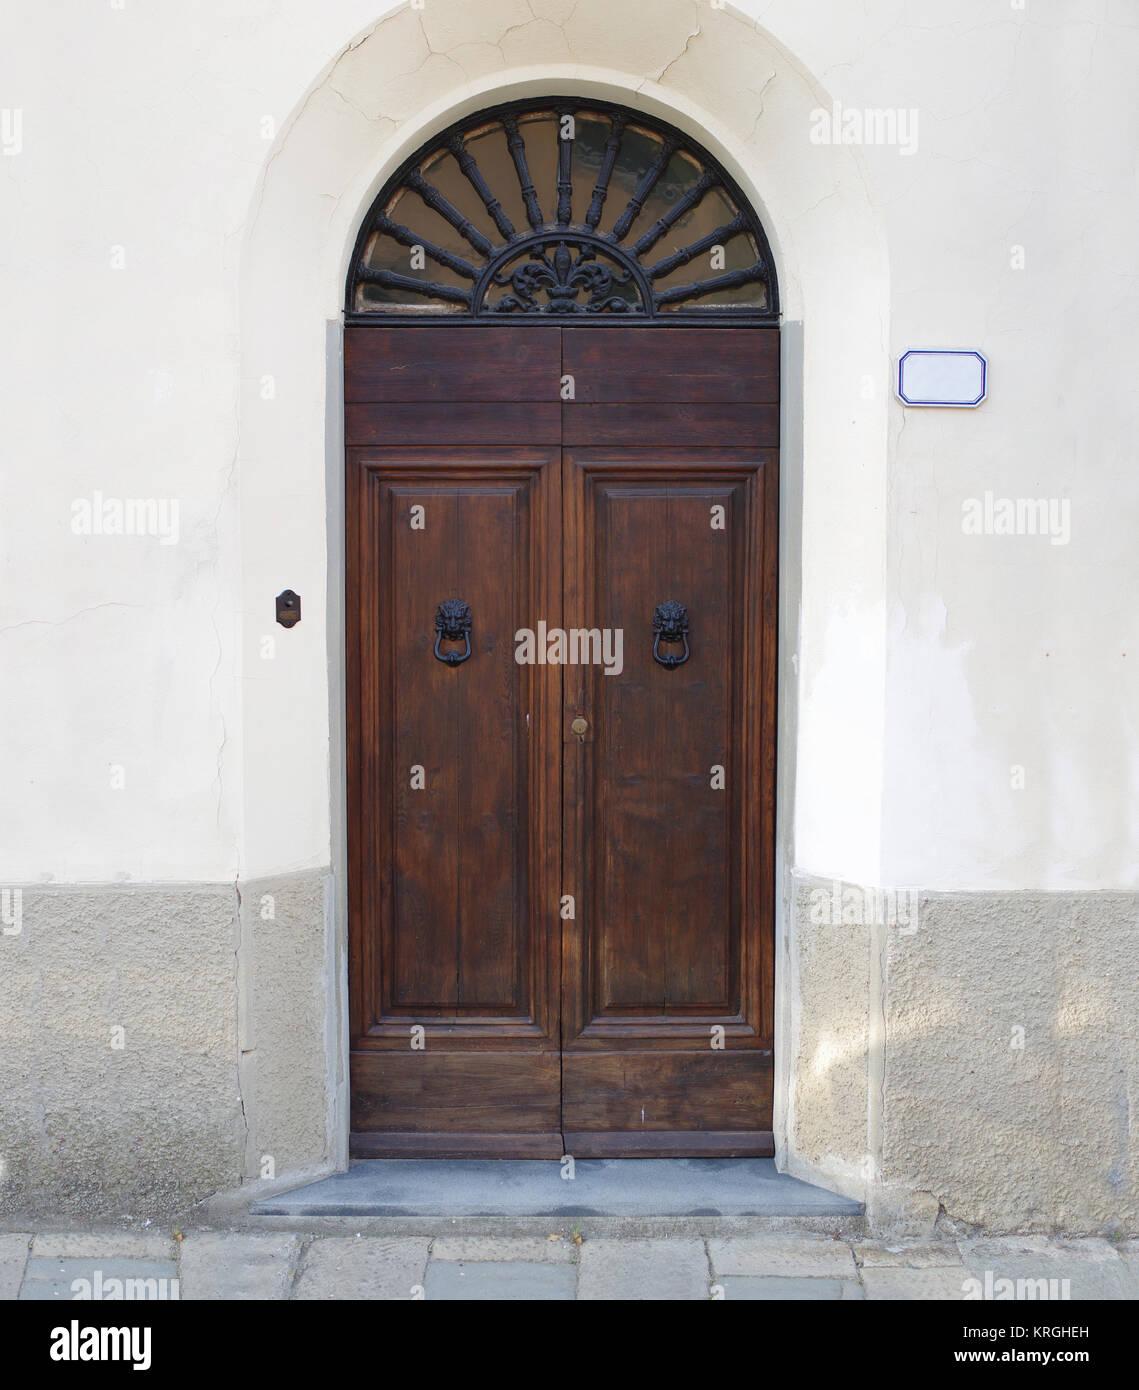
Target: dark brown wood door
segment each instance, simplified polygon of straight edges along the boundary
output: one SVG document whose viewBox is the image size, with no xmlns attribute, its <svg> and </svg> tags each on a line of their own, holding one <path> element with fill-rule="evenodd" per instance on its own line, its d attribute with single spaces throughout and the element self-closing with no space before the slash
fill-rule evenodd
<svg viewBox="0 0 1139 1390">
<path fill-rule="evenodd" d="M 773 864 L 778 345 L 776 330 L 623 328 L 390 329 L 352 326 L 346 332 L 348 715 L 352 1149 L 359 1156 L 731 1155 L 772 1153 Z"/>
</svg>

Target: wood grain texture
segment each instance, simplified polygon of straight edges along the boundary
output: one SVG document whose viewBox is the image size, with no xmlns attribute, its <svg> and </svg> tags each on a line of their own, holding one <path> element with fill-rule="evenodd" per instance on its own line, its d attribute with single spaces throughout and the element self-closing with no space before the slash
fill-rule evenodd
<svg viewBox="0 0 1139 1390">
<path fill-rule="evenodd" d="M 594 1130 L 579 1132 L 566 1130 L 563 1135 L 565 1152 L 580 1158 L 723 1158 L 772 1157 L 775 1153 L 773 1131 L 655 1131 L 633 1132 L 621 1130 L 607 1132 Z"/>
<path fill-rule="evenodd" d="M 771 1052 L 710 1051 L 582 1053 L 570 1050 L 563 1056 L 563 1122 L 566 1132 L 627 1132 L 635 1134 L 651 1131 L 770 1131 L 773 1073 Z"/>
<path fill-rule="evenodd" d="M 483 1159 L 487 1158 L 557 1160 L 565 1153 L 564 1139 L 560 1131 L 517 1133 L 503 1133 L 432 1131 L 398 1132 L 385 1130 L 355 1131 L 350 1134 L 349 1153 L 352 1159 L 392 1159 L 397 1158 L 434 1159 Z"/>
<path fill-rule="evenodd" d="M 683 404 L 777 404 L 779 400 L 779 334 L 777 329 L 756 330 L 681 328 L 663 331 L 658 327 L 566 328 L 563 333 L 563 372 L 574 376 L 577 403 Z M 733 440 L 720 438 L 716 443 L 729 445 Z"/>
<path fill-rule="evenodd" d="M 446 402 L 558 402 L 561 368 L 561 330 L 554 328 L 519 326 L 476 334 L 433 326 L 402 328 L 353 325 L 345 330 L 345 399 L 348 404 L 388 402 L 429 403 L 433 409 Z M 430 421 L 433 410 L 424 410 L 419 414 Z"/>
<path fill-rule="evenodd" d="M 434 1051 L 420 1052 L 357 1052 L 350 1057 L 354 1130 L 358 1132 L 442 1132 L 498 1134 L 556 1133 L 560 1128 L 559 1084 L 560 1066 L 557 1053 L 524 1054 Z"/>
<path fill-rule="evenodd" d="M 443 400 L 428 408 L 416 403 L 358 403 L 345 406 L 346 441 L 349 446 L 467 446 L 473 443 L 492 445 L 558 445 L 561 441 L 561 408 L 556 400 L 527 404 L 481 404 Z"/>
<path fill-rule="evenodd" d="M 648 439 L 657 439 L 661 445 L 685 446 L 693 449 L 722 447 L 773 448 L 778 445 L 779 407 L 771 404 L 661 404 L 634 402 L 595 404 L 578 401 L 563 405 L 562 443 L 568 447 L 605 446 L 642 449 Z"/>
</svg>

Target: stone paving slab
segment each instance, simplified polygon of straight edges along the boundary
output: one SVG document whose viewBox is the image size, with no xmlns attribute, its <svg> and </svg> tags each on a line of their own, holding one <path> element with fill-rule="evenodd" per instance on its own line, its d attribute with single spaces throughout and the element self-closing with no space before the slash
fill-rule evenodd
<svg viewBox="0 0 1139 1390">
<path fill-rule="evenodd" d="M 962 1256 L 970 1275 L 981 1281 L 983 1292 L 990 1288 L 997 1292 L 997 1280 L 1012 1281 L 1017 1297 L 1086 1299 L 1095 1300 L 1116 1300 L 1128 1297 L 1131 1286 L 1130 1272 L 1115 1246 L 1102 1238 L 1050 1241 L 1042 1237 L 1011 1237 L 998 1239 L 961 1242 Z"/>
<path fill-rule="evenodd" d="M 894 1244 L 887 1246 L 865 1242 L 854 1244 L 854 1255 L 859 1264 L 866 1268 L 893 1267 L 914 1269 L 944 1267 L 962 1268 L 963 1263 L 960 1251 L 955 1243 L 949 1242 L 938 1244 Z"/>
<path fill-rule="evenodd" d="M 969 1277 L 968 1271 L 961 1267 L 901 1268 L 866 1267 L 861 1273 L 866 1300 L 897 1300 L 918 1301 L 941 1300 L 965 1300 L 964 1284 Z"/>
<path fill-rule="evenodd" d="M 232 1300 L 281 1301 L 289 1296 L 300 1251 L 300 1241 L 293 1235 L 203 1232 L 186 1235 L 181 1250 L 182 1298 L 195 1301 Z"/>
<path fill-rule="evenodd" d="M 722 1289 L 725 1300 L 820 1301 L 861 1300 L 864 1294 L 858 1281 L 824 1278 L 804 1278 L 735 1276 L 718 1279 L 714 1288 L 714 1293 Z"/>
<path fill-rule="evenodd" d="M 579 1247 L 570 1239 L 561 1236 L 556 1240 L 537 1238 L 485 1237 L 437 1237 L 431 1245 L 431 1263 L 438 1261 L 523 1261 L 535 1263 L 563 1264 L 575 1261 Z"/>
<path fill-rule="evenodd" d="M 17 1299 L 29 1254 L 29 1249 L 33 1236 L 29 1233 L 13 1233 L 0 1235 L 0 1300 L 9 1301 Z"/>
<path fill-rule="evenodd" d="M 422 1297 L 427 1269 L 430 1238 L 385 1239 L 324 1238 L 314 1242 L 304 1254 L 300 1271 L 292 1297 L 301 1300 L 365 1299 L 372 1300 L 405 1300 Z"/>
<path fill-rule="evenodd" d="M 578 1298 L 582 1300 L 619 1300 L 623 1301 L 708 1299 L 710 1295 L 709 1267 L 703 1240 L 690 1239 L 634 1240 L 626 1241 L 604 1238 L 585 1242 L 581 1249 L 579 1265 Z"/>
<path fill-rule="evenodd" d="M 569 1225 L 545 1234 L 444 1234 L 323 1236 L 292 1230 L 191 1230 L 180 1243 L 160 1232 L 87 1231 L 0 1235 L 0 1299 L 73 1301 L 75 1280 L 85 1279 L 93 1297 L 120 1298 L 399 1300 L 421 1299 L 483 1301 L 570 1300 L 652 1301 L 726 1299 L 764 1301 L 860 1299 L 885 1300 L 990 1298 L 1063 1299 L 1065 1279 L 1071 1300 L 1139 1299 L 1139 1239 L 1115 1243 L 1102 1238 L 1052 1239 L 1041 1236 L 966 1238 L 950 1241 L 834 1239 L 810 1229 L 710 1236 L 669 1231 L 647 1236 L 637 1225 L 625 1233 L 592 1235 L 589 1221 L 582 1221 L 583 1245 L 571 1240 Z"/>
<path fill-rule="evenodd" d="M 1125 1298 L 1132 1300 L 1139 1299 L 1139 1240 L 1129 1240 L 1121 1243 L 1118 1250 L 1122 1265 L 1121 1280 Z"/>
<path fill-rule="evenodd" d="M 97 1231 L 93 1232 L 62 1233 L 52 1232 L 36 1234 L 32 1254 L 53 1258 L 96 1259 L 131 1258 L 168 1260 L 174 1257 L 176 1243 L 171 1234 L 158 1232 Z"/>
<path fill-rule="evenodd" d="M 822 1236 L 798 1236 L 761 1235 L 754 1237 L 734 1237 L 708 1240 L 708 1249 L 714 1276 L 789 1277 L 814 1277 L 857 1278 L 857 1272 L 849 1244 Z"/>
<path fill-rule="evenodd" d="M 93 1299 L 104 1301 L 138 1301 L 152 1298 L 161 1299 L 164 1291 L 168 1299 L 177 1298 L 180 1290 L 178 1271 L 174 1261 L 119 1258 L 78 1259 L 38 1256 L 33 1253 L 29 1258 L 19 1295 L 20 1301 L 73 1301 L 81 1291 L 74 1287 L 76 1281 L 85 1280 L 88 1286 L 86 1293 Z"/>
<path fill-rule="evenodd" d="M 1058 1239 L 1050 1240 L 1044 1237 L 1023 1236 L 965 1240 L 959 1242 L 959 1247 L 966 1264 L 990 1262 L 1002 1259 L 1061 1259 L 1085 1261 L 1105 1261 L 1112 1264 L 1120 1258 L 1119 1251 L 1111 1242 L 1099 1237 L 1088 1237 L 1075 1240 Z"/>
<path fill-rule="evenodd" d="M 501 1301 L 574 1300 L 577 1272 L 573 1265 L 555 1265 L 530 1261 L 452 1261 L 431 1259 L 425 1279 L 425 1293 L 428 1300 Z"/>
</svg>

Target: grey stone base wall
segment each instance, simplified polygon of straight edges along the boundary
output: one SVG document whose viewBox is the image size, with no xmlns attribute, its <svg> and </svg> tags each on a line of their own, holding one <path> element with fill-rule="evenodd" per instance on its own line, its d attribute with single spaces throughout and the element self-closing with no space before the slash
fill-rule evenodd
<svg viewBox="0 0 1139 1390">
<path fill-rule="evenodd" d="M 777 1117 L 781 1165 L 794 1174 L 865 1201 L 872 1229 L 929 1230 L 938 1217 L 989 1231 L 1134 1232 L 1139 1229 L 1139 970 L 1135 964 L 1139 897 L 1116 893 L 890 894 L 796 875 L 779 943 L 778 986 L 783 1004 L 776 1056 L 782 1078 Z M 0 1216 L 18 1212 L 103 1216 L 171 1214 L 212 1195 L 331 1169 L 344 1160 L 343 972 L 326 870 L 237 885 L 53 886 L 6 890 L 0 938 Z"/>
<path fill-rule="evenodd" d="M 249 882 L 241 887 L 239 974 L 239 1075 L 247 1122 L 243 1170 L 244 1179 L 268 1181 L 330 1163 L 336 1147 L 332 1106 L 341 1061 L 334 1031 L 338 989 L 331 877 L 323 871 Z"/>
<path fill-rule="evenodd" d="M 1123 893 L 928 893 L 878 895 L 855 885 L 797 876 L 788 951 L 792 972 L 787 1145 L 790 1170 L 866 1200 L 872 1226 L 929 1227 L 938 1215 L 987 1230 L 1136 1231 L 1139 1227 L 1139 1032 L 1139 897 Z"/>
<path fill-rule="evenodd" d="M 169 1214 L 248 1179 L 327 1165 L 330 1152 L 326 999 L 334 998 L 325 961 L 333 955 L 325 903 L 326 871 L 243 885 L 52 886 L 6 889 L 0 950 L 0 1215 L 18 1212 L 103 1216 Z"/>
<path fill-rule="evenodd" d="M 0 1212 L 22 1209 L 102 1216 L 183 1207 L 240 1177 L 245 1125 L 237 1082 L 236 982 L 238 931 L 237 893 L 232 885 L 24 888 L 6 915 L 19 919 L 0 940 Z"/>
</svg>

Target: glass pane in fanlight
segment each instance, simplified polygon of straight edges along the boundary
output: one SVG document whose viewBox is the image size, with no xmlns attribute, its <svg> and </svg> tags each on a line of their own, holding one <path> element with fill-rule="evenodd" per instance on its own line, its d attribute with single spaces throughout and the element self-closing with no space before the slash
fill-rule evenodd
<svg viewBox="0 0 1139 1390">
<path fill-rule="evenodd" d="M 421 283 L 438 283 L 469 291 L 473 282 L 425 255 L 423 267 L 414 266 L 412 249 L 388 236 L 377 234 L 372 237 L 364 251 L 363 260 L 368 269 L 388 270 Z M 413 233 L 420 234 L 477 263 L 478 255 L 453 232 L 448 244 L 446 222 L 429 213 L 416 194 L 405 191 L 391 206 L 389 213 L 391 220 L 408 225 Z M 463 305 L 428 298 L 409 289 L 388 287 L 375 284 L 361 284 L 356 287 L 355 307 L 359 312 L 387 308 L 431 313 L 467 311 Z"/>
<path fill-rule="evenodd" d="M 573 219 L 575 223 L 584 224 L 600 174 L 606 146 L 612 131 L 612 119 L 603 113 L 583 111 L 575 115 L 575 137 L 573 147 L 572 175 L 573 189 Z M 609 196 L 603 208 L 609 209 Z"/>
<path fill-rule="evenodd" d="M 493 244 L 499 244 L 502 239 L 479 196 L 449 151 L 438 151 L 426 159 L 420 169 L 424 179 L 448 200 L 451 205 Z M 468 240 L 461 237 L 461 244 L 467 247 L 468 254 L 478 256 Z"/>
<path fill-rule="evenodd" d="M 703 173 L 703 166 L 686 153 L 676 152 L 672 157 L 649 195 L 641 212 L 625 240 L 631 247 L 683 197 L 690 192 Z M 693 218 L 698 215 L 698 209 L 687 213 L 663 241 L 675 240 L 681 226 L 689 226 Z M 649 261 L 659 259 L 658 249 L 663 242 L 657 242 L 646 255 Z M 697 236 L 686 236 L 685 243 L 695 240 Z M 703 230 L 709 230 L 716 225 L 714 220 Z M 711 195 L 705 193 L 705 200 Z"/>
<path fill-rule="evenodd" d="M 472 282 L 448 267 L 440 265 L 427 256 L 423 268 L 413 267 L 411 250 L 387 236 L 376 236 L 366 249 L 364 259 L 370 269 L 391 271 L 424 284 L 442 284 L 468 292 L 472 287 Z M 395 304 L 433 308 L 438 312 L 439 304 L 412 290 L 400 287 L 393 288 L 375 284 L 359 286 L 357 297 L 365 308 L 385 304 Z"/>
<path fill-rule="evenodd" d="M 750 269 L 758 259 L 757 250 L 751 234 L 744 232 L 715 244 L 722 250 L 722 255 L 715 254 L 715 248 L 701 252 L 694 259 L 654 281 L 654 289 L 659 293 L 679 286 L 696 284 L 736 270 Z M 662 307 L 661 312 L 695 309 L 712 305 L 732 305 L 765 308 L 768 301 L 764 281 L 749 281 L 742 285 Z M 698 235 L 686 227 L 676 236 L 675 229 L 660 240 L 648 257 L 650 264 L 655 264 L 707 234 L 701 231 Z M 729 207 L 720 209 L 714 226 L 707 229 L 710 233 L 731 220 L 735 212 Z M 717 195 L 709 193 L 709 199 Z"/>
<path fill-rule="evenodd" d="M 626 125 L 609 187 L 609 192 L 598 230 L 607 233 L 613 229 L 636 192 L 645 173 L 659 153 L 663 142 L 662 137 L 640 127 Z M 637 238 L 631 231 L 623 240 L 623 244 L 630 245 Z"/>
<path fill-rule="evenodd" d="M 466 150 L 475 158 L 479 171 L 517 234 L 524 235 L 530 230 L 514 164 L 506 142 L 506 135 L 500 124 L 496 122 L 465 135 Z M 494 226 L 488 237 L 497 246 L 505 243 L 503 234 Z"/>
<path fill-rule="evenodd" d="M 660 305 L 657 312 L 662 315 L 679 312 L 694 313 L 711 308 L 738 307 L 761 311 L 769 306 L 765 284 L 761 281 L 748 281 L 742 285 L 702 295 L 677 303 Z M 680 281 L 662 281 L 657 283 L 660 288 Z M 748 258 L 748 265 L 753 264 L 753 258 Z"/>
<path fill-rule="evenodd" d="M 386 214 L 391 221 L 407 226 L 412 233 L 457 256 L 469 264 L 477 271 L 483 262 L 483 256 L 446 219 L 426 205 L 417 192 L 407 188 L 401 188 L 388 206 Z M 410 249 L 405 248 L 405 254 L 410 259 Z M 438 264 L 428 259 L 428 266 Z"/>
<path fill-rule="evenodd" d="M 697 205 L 681 215 L 645 254 L 646 267 L 650 268 L 731 223 L 737 212 L 736 205 L 723 188 L 715 185 L 705 193 Z M 693 284 L 734 270 L 749 269 L 757 260 L 756 247 L 749 233 L 741 233 L 716 243 L 722 250 L 722 256 L 714 254 L 714 248 L 702 252 L 691 261 L 655 281 L 653 286 L 658 292 L 684 285 Z M 643 234 L 692 188 L 704 171 L 699 163 L 686 153 L 679 152 L 672 160 L 640 222 L 630 237 Z M 669 306 L 662 306 L 662 310 L 692 309 L 718 305 L 743 305 L 762 308 L 766 303 L 766 289 L 761 281 L 750 281 L 742 285 Z M 654 208 L 658 209 L 651 221 L 648 215 Z"/>
</svg>

